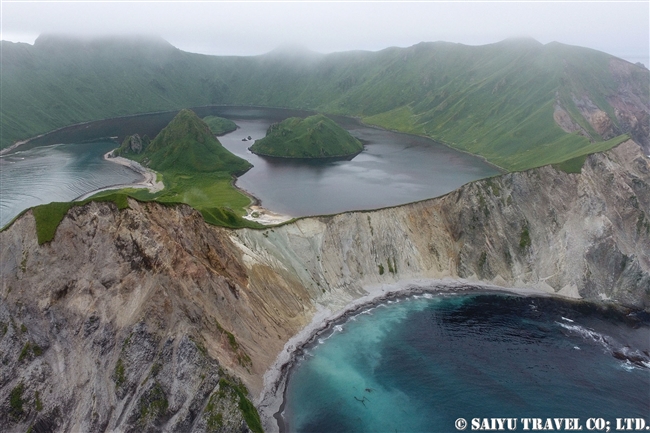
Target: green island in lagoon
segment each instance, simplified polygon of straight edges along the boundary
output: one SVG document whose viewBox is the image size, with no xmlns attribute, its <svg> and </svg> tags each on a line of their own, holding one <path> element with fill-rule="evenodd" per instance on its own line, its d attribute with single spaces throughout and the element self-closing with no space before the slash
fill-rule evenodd
<svg viewBox="0 0 650 433">
<path fill-rule="evenodd" d="M 323 115 L 319 114 L 302 119 L 293 117 L 270 126 L 265 137 L 257 141 L 248 149 L 259 155 L 286 158 L 316 159 L 329 158 L 351 158 L 363 150 L 363 144 L 344 129 L 339 126 L 332 120 Z"/>
</svg>

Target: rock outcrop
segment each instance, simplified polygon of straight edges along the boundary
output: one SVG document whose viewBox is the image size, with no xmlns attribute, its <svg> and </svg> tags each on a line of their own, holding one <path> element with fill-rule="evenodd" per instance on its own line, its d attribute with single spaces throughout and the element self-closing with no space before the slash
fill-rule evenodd
<svg viewBox="0 0 650 433">
<path fill-rule="evenodd" d="M 146 135 L 142 139 L 139 134 L 135 134 L 130 136 L 125 137 L 120 147 L 113 152 L 113 156 L 123 156 L 131 154 L 138 154 L 142 153 L 146 146 L 149 146 L 150 140 Z"/>
<path fill-rule="evenodd" d="M 503 286 L 536 288 L 576 298 L 603 300 L 650 310 L 650 162 L 630 140 L 609 152 L 588 156 L 580 174 L 568 174 L 549 166 L 471 183 L 443 197 L 388 209 L 311 218 L 264 230 L 231 230 L 206 225 L 199 213 L 186 206 L 169 207 L 154 203 L 129 202 L 130 208 L 120 211 L 111 203 L 92 203 L 69 210 L 52 241 L 39 247 L 33 217 L 29 211 L 0 234 L 2 287 L 0 291 L 0 422 L 6 430 L 103 431 L 228 431 L 255 427 L 239 377 L 254 396 L 262 390 L 264 374 L 289 339 L 324 309 L 336 311 L 368 292 L 368 287 L 413 279 L 454 278 Z"/>
</svg>

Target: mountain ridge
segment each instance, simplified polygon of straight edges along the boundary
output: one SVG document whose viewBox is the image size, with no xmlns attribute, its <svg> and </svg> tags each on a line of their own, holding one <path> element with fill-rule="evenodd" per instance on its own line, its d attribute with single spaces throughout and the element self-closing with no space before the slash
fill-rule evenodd
<svg viewBox="0 0 650 433">
<path fill-rule="evenodd" d="M 170 110 L 205 105 L 250 105 L 298 108 L 358 117 L 367 123 L 399 131 L 424 135 L 479 156 L 511 171 L 562 161 L 577 151 L 584 153 L 601 150 L 595 144 L 628 134 L 650 153 L 650 92 L 647 88 L 650 71 L 596 50 L 555 43 L 543 44 L 512 40 L 481 46 L 434 42 L 418 44 L 407 48 L 390 48 L 375 52 L 348 52 L 328 54 L 292 62 L 280 56 L 222 57 L 193 54 L 165 46 L 127 43 L 96 43 L 97 49 L 54 53 L 32 47 L 3 45 L 3 71 L 2 146 L 62 126 L 88 120 L 145 112 Z"/>
</svg>

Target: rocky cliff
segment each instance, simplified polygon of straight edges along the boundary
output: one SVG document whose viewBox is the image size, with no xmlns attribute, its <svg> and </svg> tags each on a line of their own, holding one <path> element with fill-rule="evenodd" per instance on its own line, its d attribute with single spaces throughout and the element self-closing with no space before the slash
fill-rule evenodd
<svg viewBox="0 0 650 433">
<path fill-rule="evenodd" d="M 39 247 L 33 217 L 29 211 L 0 235 L 2 287 L 0 291 L 0 423 L 9 431 L 99 431 L 232 431 L 258 428 L 240 378 L 254 396 L 262 390 L 264 374 L 290 339 L 321 310 L 337 311 L 367 293 L 369 287 L 406 280 L 452 278 L 511 287 L 535 288 L 577 298 L 606 300 L 650 310 L 650 163 L 631 140 L 608 152 L 589 156 L 579 174 L 564 173 L 549 166 L 475 182 L 440 198 L 388 209 L 309 218 L 266 230 L 230 230 L 206 225 L 201 216 L 189 207 L 132 202 L 121 212 L 111 203 L 92 203 L 69 210 L 52 241 Z"/>
</svg>

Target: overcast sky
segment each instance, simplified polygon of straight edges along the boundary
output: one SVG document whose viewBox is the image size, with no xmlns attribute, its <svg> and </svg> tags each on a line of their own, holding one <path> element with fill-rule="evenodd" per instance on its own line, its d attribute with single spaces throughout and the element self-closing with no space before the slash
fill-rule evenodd
<svg viewBox="0 0 650 433">
<path fill-rule="evenodd" d="M 175 46 L 186 51 L 222 55 L 252 55 L 265 53 L 283 44 L 298 44 L 322 53 L 353 50 L 378 50 L 392 46 L 407 47 L 422 41 L 447 41 L 475 45 L 497 42 L 508 37 L 530 36 L 543 43 L 555 41 L 598 49 L 634 62 L 641 61 L 648 67 L 650 28 L 650 4 L 647 0 L 626 2 L 381 2 L 84 2 L 14 2 L 1 0 L 1 40 L 32 43 L 40 33 L 56 33 L 94 35 L 117 34 L 153 34 L 161 36 Z"/>
</svg>

